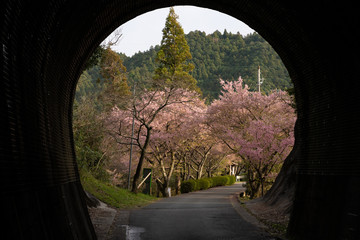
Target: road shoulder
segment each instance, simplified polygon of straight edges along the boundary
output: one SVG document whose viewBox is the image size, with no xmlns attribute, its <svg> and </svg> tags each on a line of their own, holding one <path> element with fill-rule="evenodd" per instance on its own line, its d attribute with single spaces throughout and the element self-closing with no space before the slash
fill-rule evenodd
<svg viewBox="0 0 360 240">
<path fill-rule="evenodd" d="M 265 230 L 266 232 L 267 226 L 262 223 L 253 215 L 248 212 L 242 205 L 238 198 L 239 193 L 237 193 L 230 197 L 230 200 L 233 207 L 242 218 L 243 216 L 243 219 L 262 230 Z"/>
<path fill-rule="evenodd" d="M 281 214 L 271 207 L 265 204 L 259 199 L 252 200 L 247 202 L 241 202 L 238 192 L 231 197 L 231 202 L 234 208 L 238 213 L 241 216 L 248 222 L 253 225 L 259 228 L 260 230 L 265 231 L 269 234 L 275 239 L 280 240 L 285 240 L 286 230 L 289 219 L 288 215 Z"/>
</svg>

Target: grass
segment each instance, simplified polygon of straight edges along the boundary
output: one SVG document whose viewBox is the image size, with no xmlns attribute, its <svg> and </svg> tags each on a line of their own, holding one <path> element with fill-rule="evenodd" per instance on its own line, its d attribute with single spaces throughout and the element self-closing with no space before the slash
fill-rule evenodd
<svg viewBox="0 0 360 240">
<path fill-rule="evenodd" d="M 95 178 L 88 172 L 83 171 L 81 174 L 81 181 L 82 185 L 85 190 L 93 195 L 101 201 L 113 207 L 121 209 L 127 209 L 136 208 L 140 207 L 145 206 L 157 200 L 158 198 L 141 193 L 135 194 L 130 191 L 112 185 L 108 183 L 103 182 Z"/>
</svg>

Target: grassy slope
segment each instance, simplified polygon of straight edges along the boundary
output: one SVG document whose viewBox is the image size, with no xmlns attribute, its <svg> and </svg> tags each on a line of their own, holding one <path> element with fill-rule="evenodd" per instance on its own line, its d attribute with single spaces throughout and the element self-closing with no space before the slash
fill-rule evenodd
<svg viewBox="0 0 360 240">
<path fill-rule="evenodd" d="M 127 209 L 145 206 L 145 205 L 149 204 L 157 199 L 157 198 L 147 195 L 141 193 L 135 194 L 129 191 L 100 181 L 94 178 L 91 174 L 86 172 L 81 172 L 81 182 L 84 189 L 93 195 L 101 201 L 109 205 L 110 206 L 122 209 Z"/>
</svg>

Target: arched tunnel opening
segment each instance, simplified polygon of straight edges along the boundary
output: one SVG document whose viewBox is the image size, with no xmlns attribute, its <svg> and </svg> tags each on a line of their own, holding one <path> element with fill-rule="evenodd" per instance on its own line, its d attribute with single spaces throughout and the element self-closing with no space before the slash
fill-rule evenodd
<svg viewBox="0 0 360 240">
<path fill-rule="evenodd" d="M 156 118 L 156 123 L 151 124 L 153 127 L 149 145 L 143 165 L 147 170 L 152 169 L 152 180 L 148 190 L 154 196 L 178 195 L 188 180 L 201 178 L 206 181 L 211 177 L 226 174 L 249 177 L 252 181 L 238 185 L 239 191 L 247 192 L 246 197 L 255 198 L 264 194 L 270 187 L 285 158 L 293 147 L 293 133 L 295 117 L 294 109 L 287 104 L 270 116 L 271 112 L 259 110 L 277 108 L 271 100 L 261 101 L 262 97 L 269 97 L 281 93 L 286 95 L 280 100 L 282 104 L 288 95 L 281 91 L 268 90 L 276 80 L 283 80 L 291 86 L 290 79 L 278 56 L 268 43 L 256 33 L 245 35 L 239 26 L 244 24 L 228 16 L 208 9 L 189 6 L 180 7 L 174 6 L 175 14 L 180 12 L 178 21 L 187 33 L 191 16 L 182 11 L 212 14 L 228 20 L 216 25 L 219 31 L 199 32 L 204 28 L 216 28 L 212 22 L 202 20 L 203 26 L 199 26 L 198 30 L 185 34 L 192 56 L 191 62 L 196 64 L 192 73 L 202 91 L 202 96 L 191 102 L 208 117 L 202 117 L 200 113 L 192 112 L 186 102 L 181 103 L 181 109 L 176 108 L 176 103 L 163 109 L 166 113 L 164 119 L 163 110 Z M 80 78 L 76 92 L 73 115 L 73 127 L 75 144 L 77 151 L 77 160 L 84 189 L 113 207 L 129 204 L 125 201 L 109 201 L 118 198 L 107 191 L 95 190 L 89 186 L 88 173 L 116 187 L 131 189 L 142 146 L 137 141 L 143 120 L 136 117 L 135 134 L 131 135 L 131 119 L 135 119 L 134 110 L 142 117 L 144 99 L 148 99 L 148 93 L 142 93 L 144 81 L 153 81 L 159 46 L 149 47 L 143 52 L 139 52 L 132 57 L 123 53 L 139 39 L 142 45 L 146 38 L 160 37 L 168 9 L 162 8 L 139 16 L 135 19 L 122 25 L 106 39 L 115 39 L 119 45 L 103 42 L 100 49 L 106 52 L 110 51 L 106 46 L 110 45 L 119 53 L 111 52 L 119 58 L 113 58 L 113 64 L 122 63 L 126 68 L 125 79 L 132 95 L 128 95 L 123 99 L 114 94 L 113 88 L 106 90 L 102 88 L 104 81 L 115 81 L 114 77 L 104 76 L 100 72 L 111 66 L 100 64 L 105 61 L 104 56 L 99 58 L 96 50 L 90 59 L 97 58 L 96 65 L 86 68 Z M 263 91 L 258 102 L 262 107 L 258 108 L 250 104 L 255 112 L 251 111 L 262 119 L 267 116 L 266 123 L 273 131 L 260 132 L 252 136 L 278 133 L 285 134 L 286 138 L 277 138 L 284 143 L 291 139 L 291 144 L 282 149 L 280 141 L 269 142 L 263 137 L 257 138 L 256 143 L 262 149 L 272 149 L 257 156 L 252 155 L 252 168 L 241 159 L 249 147 L 254 148 L 252 144 L 243 149 L 230 136 L 219 133 L 219 129 L 232 127 L 242 121 L 233 116 L 245 117 L 240 109 L 241 101 L 233 99 L 237 104 L 223 100 L 217 103 L 236 107 L 232 110 L 223 112 L 214 105 L 215 100 L 204 103 L 210 91 L 202 83 L 213 87 L 213 79 L 220 84 L 219 76 L 232 76 L 235 81 L 241 75 L 246 84 L 252 84 L 251 93 L 258 93 L 258 77 L 260 63 L 263 76 L 268 80 L 260 87 Z M 278 203 L 280 199 L 273 193 L 271 212 L 279 212 L 277 219 L 282 219 L 281 224 L 286 228 L 294 187 L 287 189 L 287 196 L 281 196 L 281 210 Z M 202 68 L 202 73 L 210 73 L 216 72 L 216 76 L 206 78 L 199 74 L 200 63 L 212 66 L 208 58 L 215 55 L 222 59 L 215 70 Z M 121 111 L 104 110 L 104 106 L 115 104 L 121 108 L 124 99 L 126 103 Z M 96 214 L 100 209 L 89 208 L 89 212 L 93 222 L 97 221 Z M 258 184 L 259 175 L 255 174 L 255 168 L 264 176 L 262 184 Z M 141 35 L 129 42 L 131 33 Z M 158 215 L 148 221 L 155 222 L 162 218 Z M 128 32 L 128 24 L 139 23 Z M 217 111 L 222 115 L 227 117 L 213 118 Z M 274 129 L 270 127 L 280 123 L 283 127 Z M 265 155 L 266 162 L 255 161 Z M 101 231 L 99 225 L 94 223 L 95 231 Z M 267 213 L 267 217 L 275 220 L 274 214 Z M 151 100 L 154 105 L 158 104 L 160 100 Z M 184 233 L 190 234 L 194 231 L 186 229 Z M 254 60 L 254 56 L 260 55 L 260 60 Z M 279 69 L 276 74 L 272 74 L 274 68 Z M 246 61 L 243 55 L 249 57 L 251 61 Z M 118 41 L 120 29 L 123 35 Z M 232 52 L 228 49 L 231 40 Z M 92 146 L 90 152 L 86 146 Z M 238 86 L 236 91 L 243 91 Z M 287 115 L 286 120 L 279 120 Z M 168 126 L 161 129 L 161 124 Z M 148 135 L 143 131 L 143 138 Z M 129 170 L 129 162 L 133 163 Z M 289 181 L 287 185 L 295 185 Z M 238 61 L 233 60 L 234 54 Z M 273 63 L 266 60 L 271 58 Z M 230 96 L 236 97 L 241 93 Z M 133 144 L 128 140 L 134 139 Z M 233 21 L 237 28 L 232 26 Z M 148 34 L 144 33 L 143 26 Z M 105 79 L 99 80 L 102 75 Z M 277 208 L 273 207 L 276 201 Z M 164 192 L 170 188 L 169 193 Z M 234 113 L 229 116 L 228 112 Z"/>
<path fill-rule="evenodd" d="M 306 3 L 286 4 L 279 1 L 266 3 L 259 1 L 198 1 L 194 3 L 186 1 L 118 1 L 78 2 L 52 1 L 38 3 L 11 1 L 2 2 L 2 27 L 1 108 L 2 112 L 1 139 L 1 199 L 5 224 L 3 234 L 11 239 L 96 239 L 95 234 L 88 215 L 76 166 L 71 124 L 72 106 L 77 80 L 86 61 L 94 50 L 107 35 L 119 25 L 145 12 L 170 5 L 188 4 L 218 10 L 243 21 L 256 30 L 268 41 L 281 57 L 294 83 L 298 109 L 297 136 L 293 155 L 296 171 L 296 187 L 288 234 L 291 239 L 357 239 L 359 235 L 360 170 L 358 141 L 360 134 L 356 109 L 360 99 L 356 91 L 358 86 L 356 73 L 346 69 L 355 69 L 359 62 L 356 57 L 356 41 L 348 34 L 348 30 L 355 31 L 359 29 L 354 7 L 336 3 L 325 5 L 312 3 L 311 9 Z M 339 34 L 333 35 L 334 26 L 338 28 Z M 347 43 L 338 47 L 339 42 Z M 342 16 L 335 19 L 333 15 Z"/>
</svg>

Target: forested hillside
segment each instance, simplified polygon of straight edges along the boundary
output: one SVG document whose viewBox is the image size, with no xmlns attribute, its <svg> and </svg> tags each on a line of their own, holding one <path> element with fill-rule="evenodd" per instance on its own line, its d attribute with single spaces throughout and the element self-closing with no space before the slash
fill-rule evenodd
<svg viewBox="0 0 360 240">
<path fill-rule="evenodd" d="M 258 66 L 261 66 L 261 75 L 265 80 L 261 87 L 262 91 L 269 93 L 271 90 L 278 89 L 284 90 L 293 86 L 287 71 L 280 58 L 268 43 L 257 33 L 251 34 L 244 37 L 240 34 L 235 34 L 229 33 L 225 30 L 223 34 L 217 31 L 209 35 L 199 31 L 190 32 L 186 37 L 192 56 L 191 62 L 195 65 L 192 75 L 197 81 L 197 83 L 208 102 L 218 98 L 221 88 L 219 79 L 235 81 L 240 75 L 251 90 L 257 90 L 257 74 Z M 140 52 L 131 57 L 119 53 L 127 70 L 129 86 L 134 82 L 140 83 L 152 78 L 157 64 L 155 60 L 159 47 L 158 45 L 144 52 Z M 99 78 L 98 67 L 95 67 L 85 71 L 80 80 L 81 87 L 77 91 L 94 91 L 93 87 L 95 83 Z"/>
<path fill-rule="evenodd" d="M 258 66 L 260 66 L 262 76 L 265 80 L 262 86 L 262 90 L 267 93 L 274 89 L 285 89 L 291 87 L 292 84 L 287 71 L 278 55 L 266 41 L 257 33 L 251 34 L 244 37 L 242 35 L 229 33 L 225 30 L 223 34 L 217 31 L 207 36 L 205 32 L 198 31 L 190 32 L 186 37 L 193 59 L 190 61 L 196 66 L 192 74 L 202 91 L 204 96 L 211 100 L 218 97 L 220 90 L 219 78 L 226 80 L 235 80 L 241 75 L 247 85 L 253 90 L 257 89 L 257 72 Z M 127 57 L 122 54 L 124 64 L 127 68 L 129 82 L 136 81 L 142 81 L 148 78 L 151 78 L 156 65 L 155 59 L 159 46 L 155 46 L 144 52 L 140 52 L 131 57 Z"/>
</svg>

